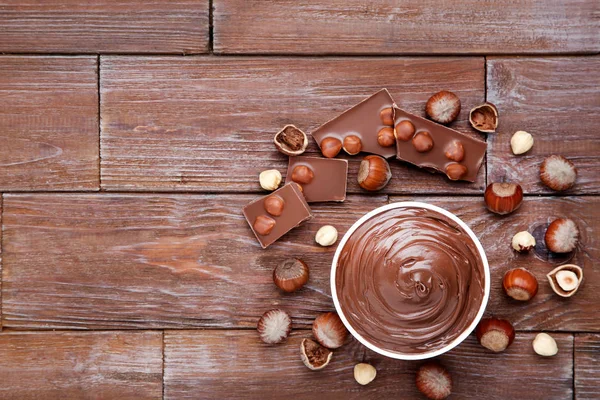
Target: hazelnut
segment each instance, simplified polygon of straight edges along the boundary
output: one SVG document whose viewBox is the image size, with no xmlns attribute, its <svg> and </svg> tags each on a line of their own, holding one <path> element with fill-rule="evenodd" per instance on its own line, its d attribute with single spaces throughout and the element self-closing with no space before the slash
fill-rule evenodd
<svg viewBox="0 0 600 400">
<path fill-rule="evenodd" d="M 478 340 L 482 346 L 494 352 L 501 352 L 511 345 L 515 337 L 515 331 L 511 323 L 507 320 L 495 318 L 484 318 L 479 323 L 476 329 L 476 335 Z"/>
<path fill-rule="evenodd" d="M 387 184 L 391 178 L 391 171 L 388 162 L 382 157 L 375 155 L 369 155 L 362 160 L 359 168 L 358 177 L 358 182 L 361 187 L 362 188 L 369 191 L 377 191 L 383 189 Z"/>
<path fill-rule="evenodd" d="M 550 223 L 546 231 L 544 239 L 547 249 L 556 253 L 567 253 L 573 251 L 578 244 L 579 232 L 578 228 L 574 221 L 564 218 L 559 218 Z"/>
<path fill-rule="evenodd" d="M 293 125 L 287 125 L 275 135 L 274 140 L 275 147 L 282 153 L 289 156 L 297 156 L 303 154 L 308 145 L 308 138 L 305 133 Z"/>
<path fill-rule="evenodd" d="M 415 146 L 416 151 L 422 153 L 430 151 L 433 147 L 434 143 L 432 138 L 429 132 L 425 131 L 420 131 L 413 137 L 412 141 L 414 148 Z"/>
<path fill-rule="evenodd" d="M 343 147 L 342 143 L 338 138 L 329 137 L 322 140 L 320 144 L 321 151 L 323 155 L 328 158 L 333 158 L 337 156 Z"/>
<path fill-rule="evenodd" d="M 447 124 L 455 120 L 459 115 L 461 108 L 461 103 L 459 98 L 454 93 L 444 90 L 435 94 L 427 101 L 426 108 L 426 114 L 433 120 L 441 124 Z"/>
<path fill-rule="evenodd" d="M 549 273 L 547 275 L 550 285 L 555 293 L 562 297 L 570 297 L 576 293 L 583 279 L 583 271 L 581 267 L 573 264 L 566 264 L 556 268 Z"/>
<path fill-rule="evenodd" d="M 454 140 L 448 144 L 445 150 L 445 156 L 449 159 L 456 162 L 461 162 L 464 158 L 464 148 L 462 142 L 458 140 Z"/>
<path fill-rule="evenodd" d="M 315 241 L 320 245 L 324 247 L 330 246 L 334 244 L 337 240 L 338 234 L 336 228 L 330 225 L 325 225 L 320 228 L 317 232 L 315 237 Z"/>
<path fill-rule="evenodd" d="M 514 235 L 511 243 L 514 250 L 518 252 L 527 252 L 533 248 L 536 244 L 535 238 L 527 231 L 521 231 Z"/>
<path fill-rule="evenodd" d="M 393 108 L 389 107 L 384 109 L 380 112 L 380 116 L 381 120 L 384 125 L 393 126 L 394 124 L 394 113 Z"/>
<path fill-rule="evenodd" d="M 558 353 L 558 349 L 556 341 L 549 335 L 545 333 L 539 333 L 534 339 L 532 343 L 534 351 L 539 355 L 544 356 L 553 356 Z"/>
<path fill-rule="evenodd" d="M 359 137 L 355 135 L 349 135 L 344 138 L 343 145 L 343 149 L 347 154 L 351 155 L 355 155 L 359 153 L 362 149 L 362 143 Z"/>
<path fill-rule="evenodd" d="M 523 192 L 520 185 L 512 183 L 493 183 L 487 186 L 484 196 L 484 199 L 488 209 L 492 212 L 501 215 L 509 214 L 519 208 L 523 199 Z"/>
<path fill-rule="evenodd" d="M 318 316 L 313 323 L 312 330 L 313 335 L 320 344 L 325 347 L 331 349 L 335 349 L 341 347 L 344 343 L 348 334 L 348 331 L 339 317 L 336 312 L 328 312 Z"/>
<path fill-rule="evenodd" d="M 290 316 L 284 311 L 280 309 L 273 309 L 264 313 L 257 323 L 257 330 L 262 341 L 268 344 L 275 344 L 283 342 L 287 338 L 291 331 L 292 323 Z"/>
<path fill-rule="evenodd" d="M 383 147 L 390 147 L 394 145 L 395 143 L 395 138 L 394 129 L 390 127 L 387 127 L 383 128 L 378 132 L 377 139 L 378 144 Z"/>
<path fill-rule="evenodd" d="M 355 365 L 354 370 L 354 377 L 357 382 L 362 385 L 367 385 L 375 379 L 376 375 L 376 369 L 372 365 L 365 363 L 360 363 Z"/>
<path fill-rule="evenodd" d="M 518 155 L 523 154 L 530 150 L 534 144 L 534 140 L 531 134 L 527 132 L 523 131 L 518 131 L 513 134 L 510 143 L 513 154 Z"/>
<path fill-rule="evenodd" d="M 410 140 L 414 136 L 416 129 L 413 123 L 408 120 L 404 120 L 397 124 L 395 128 L 395 134 L 397 139 L 402 141 L 406 141 Z"/>
<path fill-rule="evenodd" d="M 491 103 L 485 103 L 474 108 L 470 112 L 469 117 L 469 121 L 473 128 L 481 132 L 490 133 L 494 132 L 498 125 L 498 111 L 496 107 Z"/>
<path fill-rule="evenodd" d="M 276 195 L 271 195 L 264 200 L 264 207 L 266 211 L 270 214 L 274 216 L 280 216 L 283 212 L 285 201 L 280 196 Z"/>
<path fill-rule="evenodd" d="M 291 179 L 295 182 L 301 184 L 307 184 L 311 183 L 314 177 L 314 173 L 310 168 L 304 165 L 298 165 L 293 169 Z"/>
<path fill-rule="evenodd" d="M 417 372 L 416 377 L 416 387 L 423 395 L 432 400 L 442 400 L 447 398 L 451 394 L 452 388 L 452 380 L 448 371 L 436 361 L 429 361 L 422 365 Z"/>
<path fill-rule="evenodd" d="M 458 180 L 465 176 L 467 172 L 467 167 L 463 165 L 456 163 L 452 163 L 448 165 L 447 166 L 445 170 L 447 177 L 451 180 Z"/>
<path fill-rule="evenodd" d="M 332 357 L 333 352 L 310 339 L 303 339 L 300 346 L 301 354 L 301 358 L 303 362 L 309 369 L 314 370 L 318 370 L 322 369 L 327 366 L 330 361 Z"/>
<path fill-rule="evenodd" d="M 254 231 L 259 234 L 263 236 L 269 235 L 273 229 L 276 223 L 275 220 L 265 215 L 259 215 L 255 220 L 253 226 Z"/>
<path fill-rule="evenodd" d="M 285 292 L 291 293 L 300 289 L 306 284 L 309 278 L 309 268 L 302 260 L 296 259 L 286 259 L 277 265 L 273 272 L 273 279 L 276 286 Z"/>
<path fill-rule="evenodd" d="M 528 301 L 536 295 L 538 290 L 538 282 L 534 275 L 522 268 L 518 268 L 507 271 L 503 280 L 503 286 L 504 290 L 508 296 L 516 300 L 523 301 Z"/>
<path fill-rule="evenodd" d="M 259 174 L 259 178 L 260 186 L 264 189 L 270 191 L 276 190 L 279 186 L 282 180 L 282 174 L 277 170 L 271 169 L 273 170 L 267 170 L 263 171 Z"/>
<path fill-rule="evenodd" d="M 577 175 L 577 170 L 572 162 L 562 156 L 556 155 L 551 155 L 543 161 L 540 167 L 540 178 L 543 184 L 555 191 L 563 191 L 572 187 L 575 183 Z"/>
</svg>

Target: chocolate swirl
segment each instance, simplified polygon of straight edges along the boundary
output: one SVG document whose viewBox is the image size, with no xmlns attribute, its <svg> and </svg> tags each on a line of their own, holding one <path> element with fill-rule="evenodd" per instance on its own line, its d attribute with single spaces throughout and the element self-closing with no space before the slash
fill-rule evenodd
<svg viewBox="0 0 600 400">
<path fill-rule="evenodd" d="M 433 210 L 417 208 L 395 208 L 380 213 L 367 220 L 352 234 L 340 253 L 335 279 L 337 296 L 343 313 L 350 324 L 364 339 L 381 349 L 402 354 L 415 354 L 437 350 L 449 344 L 468 328 L 477 315 L 484 296 L 484 267 L 476 245 L 465 231 L 453 220 Z"/>
</svg>

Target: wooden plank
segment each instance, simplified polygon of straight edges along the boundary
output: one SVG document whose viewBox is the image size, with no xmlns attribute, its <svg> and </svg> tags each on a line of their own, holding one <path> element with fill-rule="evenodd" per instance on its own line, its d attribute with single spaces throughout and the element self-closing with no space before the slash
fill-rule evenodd
<svg viewBox="0 0 600 400">
<path fill-rule="evenodd" d="M 576 334 L 575 339 L 574 367 L 575 397 L 576 400 L 597 399 L 600 388 L 600 369 L 597 368 L 600 363 L 600 335 L 596 334 Z"/>
<path fill-rule="evenodd" d="M 0 191 L 21 190 L 97 190 L 99 186 L 99 159 L 97 57 L 24 57 L 0 56 L 0 97 L 2 101 L 0 114 Z"/>
<path fill-rule="evenodd" d="M 255 0 L 214 0 L 214 48 L 217 53 L 304 54 L 493 54 L 568 53 L 595 53 L 600 51 L 600 23 L 597 17 L 598 8 L 596 0 L 551 0 L 542 2 L 523 0 L 508 5 L 502 0 L 487 1 L 484 8 L 477 0 L 448 2 L 412 0 L 404 1 L 385 0 L 375 3 L 364 0 L 343 0 L 308 2 L 288 0 L 265 1 Z"/>
<path fill-rule="evenodd" d="M 0 52 L 11 53 L 186 53 L 203 53 L 208 51 L 209 23 L 209 0 L 178 0 L 174 1 L 162 0 L 143 1 L 135 0 L 99 0 L 93 2 L 78 0 L 37 0 L 25 3 L 17 0 L 5 0 L 0 2 L 2 13 L 2 35 L 0 35 Z"/>
<path fill-rule="evenodd" d="M 105 399 L 111 398 L 128 399 L 162 399 L 162 332 L 123 332 L 113 331 L 109 332 L 78 333 L 72 332 L 51 332 L 23 333 L 7 332 L 0 334 L 0 351 L 2 358 L 0 365 L 0 398 L 5 399 L 48 399 L 52 398 L 71 399 L 82 398 Z"/>
<path fill-rule="evenodd" d="M 551 154 L 560 154 L 570 159 L 578 169 L 578 178 L 575 187 L 567 192 L 571 194 L 600 194 L 600 142 L 597 128 L 600 124 L 600 92 L 592 82 L 600 82 L 600 56 L 590 57 L 546 58 L 489 58 L 487 62 L 488 100 L 497 105 L 500 113 L 500 125 L 497 133 L 488 136 L 488 182 L 504 179 L 520 182 L 526 192 L 539 194 L 552 192 L 539 181 L 539 166 L 545 157 Z M 535 144 L 531 151 L 521 156 L 514 156 L 510 149 L 510 138 L 516 130 L 526 130 L 534 136 Z"/>
<path fill-rule="evenodd" d="M 481 197 L 450 198 L 434 197 L 421 198 L 423 201 L 440 206 L 456 214 L 470 226 L 480 240 L 486 252 L 491 270 L 491 292 L 486 314 L 505 317 L 511 321 L 517 330 L 587 331 L 600 332 L 599 322 L 600 312 L 597 306 L 600 302 L 600 271 L 592 265 L 600 258 L 600 239 L 596 233 L 600 228 L 600 197 L 587 196 L 570 198 L 546 197 L 526 197 L 520 209 L 507 216 L 497 216 L 487 211 Z M 579 228 L 581 235 L 579 247 L 572 262 L 584 268 L 584 281 L 578 292 L 572 298 L 562 299 L 553 292 L 545 275 L 555 267 L 564 263 L 550 262 L 540 258 L 532 252 L 528 254 L 518 254 L 512 250 L 511 241 L 514 234 L 522 230 L 534 231 L 536 227 L 543 226 L 558 217 L 568 217 L 575 221 Z M 539 284 L 539 291 L 535 298 L 526 303 L 514 301 L 506 296 L 502 287 L 502 279 L 506 271 L 518 267 L 526 268 L 536 276 Z M 394 198 L 389 201 L 414 200 L 414 198 Z"/>
<path fill-rule="evenodd" d="M 453 127 L 478 137 L 468 123 L 468 109 L 484 100 L 483 58 L 285 58 L 213 57 L 171 58 L 101 57 L 102 157 L 102 187 L 108 190 L 227 191 L 244 192 L 260 190 L 257 177 L 261 170 L 275 168 L 285 174 L 288 158 L 277 152 L 272 143 L 273 136 L 284 124 L 292 123 L 309 132 L 383 87 L 388 87 L 399 106 L 424 116 L 424 106 L 430 95 L 442 89 L 448 89 L 457 93 L 463 101 L 463 111 Z M 393 179 L 383 193 L 476 193 L 482 191 L 485 179 L 483 167 L 475 184 L 450 182 L 442 175 L 433 175 L 396 160 L 391 160 Z M 350 158 L 348 192 L 361 193 L 356 181 L 360 156 Z M 318 148 L 311 138 L 308 154 L 315 154 Z"/>
<path fill-rule="evenodd" d="M 284 344 L 272 346 L 262 344 L 254 331 L 173 331 L 165 333 L 165 375 L 164 382 L 166 399 L 262 398 L 277 399 L 313 399 L 316 392 L 326 399 L 374 399 L 387 398 L 422 399 L 415 386 L 415 373 L 421 363 L 394 360 L 380 356 L 352 340 L 334 353 L 331 363 L 321 371 L 310 371 L 301 363 L 299 348 L 302 338 L 311 336 L 309 331 L 295 331 Z M 539 357 L 533 351 L 531 345 L 534 333 L 519 333 L 514 343 L 504 354 L 493 354 L 481 347 L 473 336 L 440 359 L 450 372 L 455 383 L 452 398 L 501 400 L 508 399 L 572 399 L 573 336 L 569 334 L 553 334 L 560 349 L 557 356 L 550 358 Z M 353 366 L 360 362 L 369 362 L 377 368 L 377 377 L 370 385 L 362 387 L 353 379 Z M 514 376 L 527 376 L 527 386 L 513 384 Z"/>
<path fill-rule="evenodd" d="M 257 196 L 205 195 L 43 194 L 5 195 L 4 216 L 3 326 L 21 329 L 87 329 L 205 327 L 254 327 L 261 313 L 275 306 L 285 307 L 293 313 L 297 326 L 308 327 L 318 313 L 333 309 L 329 289 L 329 272 L 335 247 L 323 248 L 315 244 L 314 237 L 321 225 L 332 224 L 343 234 L 361 215 L 388 202 L 385 196 L 350 196 L 344 204 L 324 203 L 313 206 L 314 219 L 289 233 L 267 250 L 261 250 L 241 212 L 242 207 Z M 272 270 L 281 260 L 298 256 L 310 266 L 311 276 L 306 287 L 296 294 L 283 294 L 272 284 Z"/>
</svg>

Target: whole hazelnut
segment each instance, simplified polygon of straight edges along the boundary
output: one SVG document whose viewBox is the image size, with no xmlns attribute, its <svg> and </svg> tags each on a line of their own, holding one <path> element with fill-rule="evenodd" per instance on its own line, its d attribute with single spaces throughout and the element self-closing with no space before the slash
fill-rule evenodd
<svg viewBox="0 0 600 400">
<path fill-rule="evenodd" d="M 527 231 L 521 231 L 514 235 L 511 243 L 514 250 L 518 252 L 527 252 L 533 248 L 536 244 L 535 238 Z"/>
<path fill-rule="evenodd" d="M 515 268 L 517 269 L 512 269 L 506 272 L 503 279 L 503 286 L 504 290 L 508 296 L 516 300 L 523 301 L 528 301 L 536 295 L 538 291 L 538 282 L 534 275 L 522 268 Z"/>
<path fill-rule="evenodd" d="M 452 389 L 452 378 L 448 371 L 442 365 L 435 361 L 428 361 L 421 366 L 417 372 L 415 381 L 417 389 L 427 398 L 433 400 L 443 400 L 450 396 Z"/>
<path fill-rule="evenodd" d="M 434 144 L 433 140 L 429 132 L 425 131 L 420 131 L 413 137 L 412 141 L 413 145 L 417 152 L 423 153 L 429 151 L 433 148 Z"/>
<path fill-rule="evenodd" d="M 572 187 L 575 183 L 577 175 L 577 170 L 571 161 L 562 156 L 556 155 L 551 155 L 543 161 L 540 167 L 540 178 L 543 184 L 555 191 L 563 191 Z"/>
<path fill-rule="evenodd" d="M 389 107 L 384 109 L 380 112 L 380 116 L 381 120 L 384 125 L 393 126 L 394 122 L 394 113 L 393 108 Z"/>
<path fill-rule="evenodd" d="M 548 357 L 556 355 L 558 352 L 558 347 L 556 341 L 549 335 L 545 333 L 539 333 L 534 339 L 532 343 L 534 351 L 539 355 Z"/>
<path fill-rule="evenodd" d="M 559 218 L 550 223 L 546 231 L 544 239 L 547 249 L 555 253 L 567 253 L 572 251 L 577 247 L 579 236 L 579 230 L 575 222 L 570 219 L 563 218 Z"/>
<path fill-rule="evenodd" d="M 273 309 L 264 313 L 259 320 L 257 324 L 257 330 L 262 341 L 268 344 L 275 344 L 283 342 L 287 338 L 291 331 L 292 323 L 290 316 L 284 311 L 280 309 Z"/>
<path fill-rule="evenodd" d="M 518 131 L 513 134 L 510 143 L 513 154 L 518 155 L 523 154 L 530 150 L 534 144 L 534 140 L 531 134 L 527 132 L 523 131 Z"/>
<path fill-rule="evenodd" d="M 445 150 L 445 156 L 449 159 L 456 162 L 461 162 L 464 158 L 464 148 L 462 142 L 458 140 L 454 140 L 448 144 Z"/>
<path fill-rule="evenodd" d="M 331 246 L 337 241 L 338 235 L 336 228 L 330 225 L 325 225 L 320 228 L 317 232 L 315 237 L 315 241 L 320 245 L 324 247 Z"/>
<path fill-rule="evenodd" d="M 390 127 L 386 127 L 381 129 L 378 133 L 377 140 L 378 144 L 383 147 L 390 147 L 394 145 L 396 141 L 395 140 L 394 129 Z"/>
<path fill-rule="evenodd" d="M 484 195 L 484 199 L 488 209 L 492 212 L 501 215 L 509 214 L 519 208 L 523 199 L 523 192 L 520 185 L 512 183 L 491 183 L 486 189 Z"/>
<path fill-rule="evenodd" d="M 313 171 L 308 167 L 304 165 L 298 165 L 293 169 L 291 179 L 295 182 L 301 184 L 307 184 L 311 183 L 314 177 Z"/>
<path fill-rule="evenodd" d="M 511 345 L 515 337 L 515 331 L 511 323 L 507 320 L 495 318 L 483 318 L 479 323 L 476 329 L 476 335 L 478 340 L 482 346 L 494 352 L 501 352 Z"/>
<path fill-rule="evenodd" d="M 285 202 L 280 196 L 276 195 L 271 195 L 264 200 L 264 207 L 266 211 L 270 214 L 274 216 L 280 216 L 282 213 L 284 208 Z"/>
<path fill-rule="evenodd" d="M 262 171 L 259 175 L 259 179 L 260 185 L 264 190 L 272 191 L 278 188 L 282 180 L 282 174 L 277 170 L 271 169 L 273 170 L 268 170 Z"/>
<path fill-rule="evenodd" d="M 355 135 L 349 135 L 344 138 L 343 145 L 343 149 L 347 154 L 351 155 L 355 155 L 359 153 L 362 149 L 362 143 L 359 137 Z"/>
<path fill-rule="evenodd" d="M 303 287 L 307 282 L 309 278 L 309 268 L 302 260 L 296 259 L 286 259 L 277 265 L 273 272 L 273 278 L 275 285 L 285 292 L 291 293 L 296 291 Z"/>
<path fill-rule="evenodd" d="M 389 165 L 385 159 L 376 155 L 369 155 L 362 160 L 359 168 L 358 177 L 358 184 L 364 189 L 370 191 L 377 191 L 383 189 L 389 181 L 391 177 L 391 171 Z"/>
<path fill-rule="evenodd" d="M 329 137 L 324 139 L 320 144 L 321 151 L 323 155 L 328 158 L 333 158 L 337 156 L 343 147 L 342 143 L 338 138 Z"/>
<path fill-rule="evenodd" d="M 276 223 L 275 220 L 265 215 L 259 215 L 255 220 L 253 227 L 254 231 L 263 236 L 269 235 L 273 229 Z"/>
<path fill-rule="evenodd" d="M 414 125 L 410 120 L 404 120 L 396 125 L 395 130 L 395 134 L 397 139 L 401 141 L 409 141 L 414 136 L 416 129 Z"/>
<path fill-rule="evenodd" d="M 334 312 L 328 312 L 318 316 L 313 323 L 312 332 L 317 341 L 323 346 L 330 349 L 335 349 L 341 347 L 344 343 L 347 336 L 348 332 L 338 315 Z"/>
<path fill-rule="evenodd" d="M 368 384 L 374 380 L 376 376 L 376 369 L 372 365 L 365 363 L 360 363 L 355 365 L 354 370 L 354 375 L 355 379 L 359 384 L 364 385 Z"/>
<path fill-rule="evenodd" d="M 465 176 L 467 172 L 467 167 L 463 165 L 456 163 L 452 163 L 448 165 L 447 166 L 445 170 L 447 177 L 451 180 L 458 180 Z"/>
<path fill-rule="evenodd" d="M 459 98 L 454 93 L 444 90 L 433 95 L 428 101 L 426 105 L 426 114 L 433 120 L 441 124 L 447 124 L 455 120 L 459 115 L 461 108 L 461 103 Z"/>
</svg>

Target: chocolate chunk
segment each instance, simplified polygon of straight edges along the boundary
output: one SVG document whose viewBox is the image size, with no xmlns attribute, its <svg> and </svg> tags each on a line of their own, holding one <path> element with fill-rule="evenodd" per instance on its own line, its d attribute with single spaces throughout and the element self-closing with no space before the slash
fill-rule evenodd
<svg viewBox="0 0 600 400">
<path fill-rule="evenodd" d="M 299 156 L 301 157 L 290 157 L 288 167 L 286 178 L 286 183 L 293 182 L 296 175 L 297 183 L 301 184 L 305 198 L 307 202 L 315 202 L 334 201 L 341 202 L 345 200 L 346 192 L 348 165 L 348 160 L 336 159 Z M 306 168 L 312 172 L 312 178 L 307 184 L 305 180 L 297 178 L 305 175 L 297 172 Z"/>
</svg>

